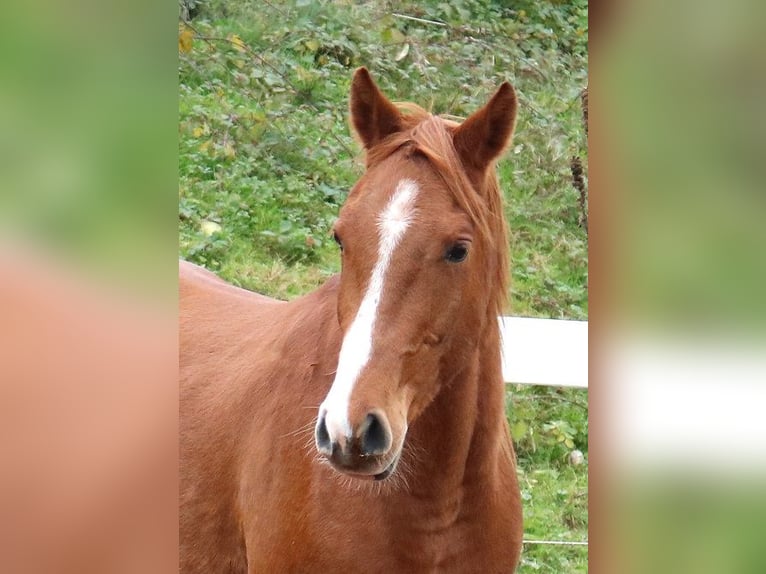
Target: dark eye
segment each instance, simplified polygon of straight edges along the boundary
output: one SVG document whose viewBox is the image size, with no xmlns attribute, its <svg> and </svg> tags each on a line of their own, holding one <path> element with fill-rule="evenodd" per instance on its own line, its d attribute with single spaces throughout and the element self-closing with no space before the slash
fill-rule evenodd
<svg viewBox="0 0 766 574">
<path fill-rule="evenodd" d="M 468 253 L 468 246 L 464 243 L 455 243 L 454 245 L 450 246 L 447 250 L 445 254 L 445 260 L 451 263 L 458 263 L 464 261 Z"/>
<path fill-rule="evenodd" d="M 338 232 L 334 232 L 333 234 L 333 238 L 334 240 L 338 245 L 341 251 L 343 251 L 343 246 L 342 242 L 337 233 Z"/>
</svg>

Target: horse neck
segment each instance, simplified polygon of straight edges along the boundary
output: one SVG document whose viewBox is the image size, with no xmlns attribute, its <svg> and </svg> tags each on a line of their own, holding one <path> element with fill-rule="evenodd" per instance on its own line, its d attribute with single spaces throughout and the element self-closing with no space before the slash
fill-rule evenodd
<svg viewBox="0 0 766 574">
<path fill-rule="evenodd" d="M 440 373 L 444 386 L 432 403 L 413 424 L 411 431 L 412 450 L 412 465 L 409 485 L 413 493 L 430 493 L 436 497 L 474 485 L 480 487 L 490 485 L 497 472 L 498 457 L 511 451 L 506 427 L 504 409 L 504 385 L 501 374 L 499 327 L 496 317 L 491 313 L 485 322 L 475 350 L 461 366 L 449 365 L 449 371 Z"/>
</svg>

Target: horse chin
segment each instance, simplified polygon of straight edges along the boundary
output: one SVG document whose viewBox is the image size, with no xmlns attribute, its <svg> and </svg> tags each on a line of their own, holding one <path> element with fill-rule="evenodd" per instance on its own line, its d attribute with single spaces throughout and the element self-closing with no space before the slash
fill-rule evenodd
<svg viewBox="0 0 766 574">
<path fill-rule="evenodd" d="M 348 469 L 335 467 L 341 473 L 356 479 L 370 481 L 382 481 L 390 477 L 395 471 L 401 455 L 401 451 L 399 451 L 389 463 L 381 470 L 377 472 L 367 472 L 365 473 L 357 472 Z"/>
<path fill-rule="evenodd" d="M 395 470 L 399 460 L 401 454 L 401 450 L 394 458 L 390 464 L 380 473 L 373 476 L 374 481 L 380 481 L 384 480 L 393 474 Z"/>
</svg>

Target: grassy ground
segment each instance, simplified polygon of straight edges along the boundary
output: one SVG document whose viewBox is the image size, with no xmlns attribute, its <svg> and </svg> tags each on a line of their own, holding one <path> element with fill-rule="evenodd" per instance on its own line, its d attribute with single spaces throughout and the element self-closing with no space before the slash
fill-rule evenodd
<svg viewBox="0 0 766 574">
<path fill-rule="evenodd" d="M 584 199 L 572 183 L 571 160 L 576 156 L 587 166 L 587 150 L 580 95 L 587 82 L 587 3 L 517 2 L 514 10 L 486 0 L 440 2 L 284 2 L 240 3 L 229 0 L 198 2 L 189 25 L 180 25 L 179 178 L 180 249 L 182 257 L 208 267 L 235 284 L 285 299 L 310 291 L 340 269 L 337 249 L 327 233 L 347 192 L 362 172 L 358 147 L 349 134 L 345 110 L 352 69 L 365 64 L 391 99 L 413 101 L 436 112 L 464 117 L 482 105 L 504 79 L 512 81 L 520 96 L 521 106 L 514 144 L 498 167 L 512 233 L 513 276 L 510 313 L 527 316 L 587 319 L 587 237 Z M 519 457 L 519 473 L 525 504 L 525 530 L 527 539 L 585 540 L 587 536 L 587 392 L 537 387 L 509 388 L 508 410 Z M 521 572 L 586 572 L 586 547 L 526 546 Z M 585 453 L 586 464 L 573 466 L 567 462 L 574 448 Z"/>
</svg>

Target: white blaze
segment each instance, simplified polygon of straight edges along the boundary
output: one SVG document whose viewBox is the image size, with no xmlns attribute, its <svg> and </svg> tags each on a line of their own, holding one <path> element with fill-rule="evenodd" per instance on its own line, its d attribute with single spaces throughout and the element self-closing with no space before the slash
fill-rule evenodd
<svg viewBox="0 0 766 574">
<path fill-rule="evenodd" d="M 320 408 L 320 412 L 326 412 L 326 424 L 329 435 L 334 440 L 342 441 L 344 436 L 352 437 L 352 430 L 348 419 L 349 403 L 352 392 L 359 375 L 370 358 L 373 334 L 377 313 L 383 290 L 385 277 L 394 251 L 412 221 L 415 212 L 414 204 L 418 189 L 416 182 L 405 179 L 400 181 L 391 199 L 378 218 L 379 244 L 377 261 L 373 269 L 368 286 L 356 315 L 344 338 L 340 351 L 338 365 L 334 382 L 325 400 Z"/>
</svg>

